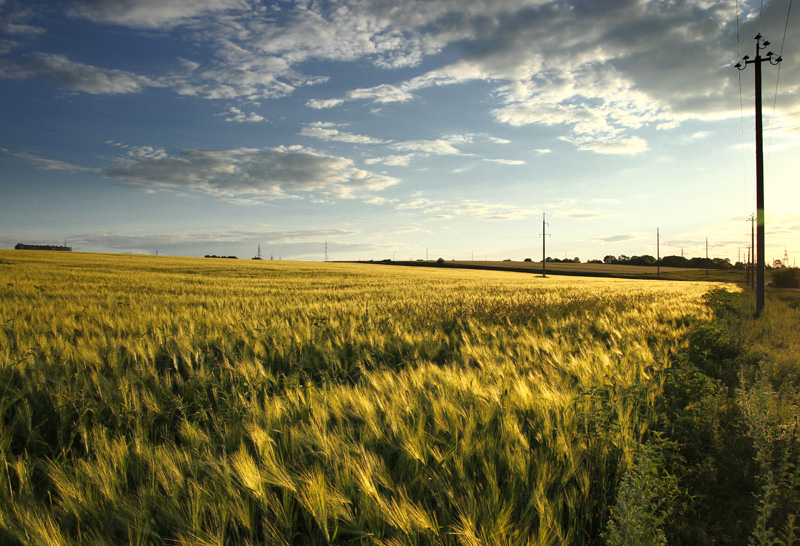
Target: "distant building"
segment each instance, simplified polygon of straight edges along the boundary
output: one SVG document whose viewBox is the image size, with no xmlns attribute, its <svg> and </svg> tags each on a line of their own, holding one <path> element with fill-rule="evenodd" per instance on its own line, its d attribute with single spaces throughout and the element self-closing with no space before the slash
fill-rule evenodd
<svg viewBox="0 0 800 546">
<path fill-rule="evenodd" d="M 62 251 L 72 251 L 72 247 L 55 245 L 32 245 L 20 243 L 13 247 L 17 250 L 39 250 Z"/>
</svg>

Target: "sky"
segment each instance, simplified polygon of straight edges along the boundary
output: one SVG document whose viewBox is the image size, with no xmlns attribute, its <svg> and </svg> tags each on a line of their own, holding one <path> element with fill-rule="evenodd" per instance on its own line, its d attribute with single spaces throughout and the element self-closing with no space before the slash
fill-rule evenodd
<svg viewBox="0 0 800 546">
<path fill-rule="evenodd" d="M 779 65 L 762 64 L 764 124 L 767 260 L 800 257 L 800 68 L 800 7 L 787 0 L 377 0 L 301 1 L 207 0 L 0 0 L 0 249 L 19 244 L 69 244 L 75 251 L 200 256 L 210 254 L 265 258 L 323 261 L 372 259 L 541 260 L 543 226 L 547 256 L 600 260 L 607 255 L 657 255 L 657 231 L 662 255 L 704 256 L 707 239 L 710 256 L 744 259 L 750 242 L 750 216 L 755 210 L 755 163 L 754 64 L 738 71 L 733 65 L 745 55 L 755 57 L 758 32 L 772 43 L 767 49 L 784 58 Z"/>
</svg>

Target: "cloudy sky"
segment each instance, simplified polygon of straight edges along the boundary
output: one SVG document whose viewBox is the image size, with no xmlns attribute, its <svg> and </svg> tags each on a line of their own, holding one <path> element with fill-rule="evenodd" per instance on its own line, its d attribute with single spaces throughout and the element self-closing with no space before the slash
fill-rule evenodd
<svg viewBox="0 0 800 546">
<path fill-rule="evenodd" d="M 548 220 L 548 255 L 586 260 L 611 254 L 656 255 L 656 229 L 662 233 L 661 254 L 704 255 L 707 237 L 712 255 L 734 259 L 746 251 L 755 199 L 753 65 L 741 72 L 732 67 L 742 55 L 755 56 L 755 35 L 760 31 L 786 60 L 778 66 L 763 65 L 766 166 L 767 259 L 800 257 L 800 189 L 797 172 L 800 141 L 800 8 L 785 0 L 286 0 L 267 2 L 252 0 L 0 0 L 0 249 L 19 243 L 67 243 L 80 251 L 185 255 L 223 254 L 253 257 L 259 244 L 265 258 L 322 260 L 327 242 L 329 259 L 437 259 L 541 259 L 542 214 Z"/>
</svg>

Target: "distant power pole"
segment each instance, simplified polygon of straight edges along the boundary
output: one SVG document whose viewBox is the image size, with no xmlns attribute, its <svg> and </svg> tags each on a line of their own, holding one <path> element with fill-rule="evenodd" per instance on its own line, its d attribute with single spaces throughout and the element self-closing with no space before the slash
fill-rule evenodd
<svg viewBox="0 0 800 546">
<path fill-rule="evenodd" d="M 427 257 L 429 256 L 428 251 L 428 247 L 426 247 L 426 256 L 425 260 L 428 261 L 429 258 Z"/>
<path fill-rule="evenodd" d="M 542 248 L 543 249 L 542 254 L 542 277 L 546 277 L 546 236 L 551 235 L 546 233 L 546 226 L 549 225 L 545 220 L 545 213 L 543 213 L 542 232 L 541 236 L 543 241 Z"/>
<path fill-rule="evenodd" d="M 747 221 L 751 222 L 751 244 L 747 267 L 748 271 L 747 279 L 748 285 L 751 289 L 755 289 L 755 277 L 753 269 L 754 269 L 753 265 L 755 261 L 755 215 L 751 214 Z"/>
<path fill-rule="evenodd" d="M 763 148 L 763 140 L 761 66 L 762 62 L 768 62 L 772 65 L 776 65 L 783 60 L 780 56 L 774 58 L 774 53 L 770 51 L 762 58 L 760 52 L 771 43 L 767 41 L 763 41 L 760 33 L 755 37 L 756 43 L 756 56 L 754 60 L 746 56 L 734 66 L 740 71 L 745 69 L 748 64 L 755 64 L 755 111 L 756 133 L 756 179 L 757 233 L 758 243 L 756 251 L 757 255 L 756 310 L 756 318 L 762 315 L 765 304 L 765 276 L 766 272 L 765 255 L 764 171 Z"/>
<path fill-rule="evenodd" d="M 708 238 L 706 238 L 706 244 L 705 242 L 706 252 L 706 275 L 708 279 L 709 277 L 709 265 L 708 246 Z"/>
<path fill-rule="evenodd" d="M 752 247 L 747 247 L 747 254 L 746 273 L 747 271 L 746 279 L 746 283 L 748 287 L 752 288 L 751 279 L 751 259 Z"/>
<path fill-rule="evenodd" d="M 327 242 L 325 242 L 324 249 L 324 262 L 327 262 L 328 260 L 328 246 Z"/>
<path fill-rule="evenodd" d="M 660 279 L 660 228 L 657 228 L 657 278 Z"/>
</svg>

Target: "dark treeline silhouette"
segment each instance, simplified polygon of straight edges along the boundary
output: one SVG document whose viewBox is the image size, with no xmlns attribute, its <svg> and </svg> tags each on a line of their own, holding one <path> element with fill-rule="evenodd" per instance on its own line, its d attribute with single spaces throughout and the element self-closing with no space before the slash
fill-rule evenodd
<svg viewBox="0 0 800 546">
<path fill-rule="evenodd" d="M 233 255 L 229 256 L 208 255 L 207 255 L 203 256 L 206 258 L 219 258 L 234 259 L 238 259 L 238 257 Z"/>
<path fill-rule="evenodd" d="M 28 244 L 18 243 L 14 248 L 17 250 L 38 250 L 61 251 L 72 251 L 72 248 L 67 246 L 51 245 L 32 245 Z"/>
<path fill-rule="evenodd" d="M 744 269 L 745 264 L 739 262 L 732 264 L 730 260 L 726 258 L 709 258 L 695 257 L 688 259 L 682 256 L 675 255 L 662 257 L 659 262 L 655 257 L 649 255 L 635 256 L 629 257 L 625 255 L 616 256 L 608 255 L 602 261 L 607 264 L 652 266 L 659 265 L 666 267 L 675 267 L 724 270 L 729 269 Z"/>
</svg>

